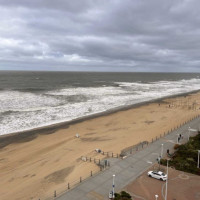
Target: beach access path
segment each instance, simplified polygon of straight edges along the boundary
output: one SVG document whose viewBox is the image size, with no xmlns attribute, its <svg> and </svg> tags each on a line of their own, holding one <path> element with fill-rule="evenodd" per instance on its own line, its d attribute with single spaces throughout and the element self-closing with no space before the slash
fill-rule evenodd
<svg viewBox="0 0 200 200">
<path fill-rule="evenodd" d="M 119 192 L 127 185 L 133 181 L 150 167 L 158 161 L 156 160 L 161 153 L 162 145 L 163 143 L 163 156 L 166 156 L 167 149 L 169 149 L 171 153 L 174 146 L 177 142 L 177 138 L 180 133 L 184 137 L 180 141 L 181 144 L 187 142 L 189 133 L 188 129 L 189 127 L 193 129 L 198 129 L 200 123 L 200 119 L 199 117 L 189 122 L 165 136 L 150 144 L 145 148 L 141 150 L 134 154 L 133 154 L 122 160 L 116 159 L 111 159 L 111 166 L 106 170 L 82 182 L 72 189 L 54 199 L 59 200 L 104 200 L 108 199 L 108 195 L 110 191 L 112 191 L 113 174 L 115 174 L 115 192 Z M 198 133 L 190 131 L 190 136 Z"/>
</svg>

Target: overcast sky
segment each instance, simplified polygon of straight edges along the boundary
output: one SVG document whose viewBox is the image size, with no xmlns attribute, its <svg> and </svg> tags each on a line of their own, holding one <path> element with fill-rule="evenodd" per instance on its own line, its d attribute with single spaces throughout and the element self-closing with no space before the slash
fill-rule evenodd
<svg viewBox="0 0 200 200">
<path fill-rule="evenodd" d="M 194 72 L 200 72 L 200 0 L 0 0 L 0 70 L 50 70 L 83 71 L 137 71 Z"/>
</svg>

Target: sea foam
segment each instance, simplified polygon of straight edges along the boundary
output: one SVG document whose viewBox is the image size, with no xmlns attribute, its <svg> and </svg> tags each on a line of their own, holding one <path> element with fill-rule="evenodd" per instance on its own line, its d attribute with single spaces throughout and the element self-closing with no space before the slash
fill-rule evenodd
<svg viewBox="0 0 200 200">
<path fill-rule="evenodd" d="M 188 92 L 200 89 L 200 79 L 196 79 L 173 81 L 163 81 L 143 83 L 141 82 L 113 82 L 112 86 L 92 87 L 72 87 L 36 93 L 17 91 L 0 91 L 0 134 L 2 135 L 31 129 L 57 123 L 67 121 L 97 113 L 120 107 L 134 104 L 167 96 Z"/>
</svg>

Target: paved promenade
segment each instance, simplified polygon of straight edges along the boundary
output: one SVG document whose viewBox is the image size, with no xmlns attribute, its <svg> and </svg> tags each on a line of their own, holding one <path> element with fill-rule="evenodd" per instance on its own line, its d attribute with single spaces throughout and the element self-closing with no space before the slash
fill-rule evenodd
<svg viewBox="0 0 200 200">
<path fill-rule="evenodd" d="M 200 122 L 200 118 L 197 118 L 186 124 L 162 138 L 150 144 L 145 148 L 132 155 L 128 156 L 125 160 L 117 159 L 112 159 L 110 168 L 84 181 L 78 185 L 74 188 L 68 191 L 61 196 L 56 198 L 56 200 L 108 200 L 108 194 L 112 189 L 112 182 L 113 174 L 115 174 L 115 191 L 119 191 L 128 184 L 134 180 L 150 167 L 155 163 L 158 156 L 161 152 L 161 147 L 163 143 L 163 156 L 166 155 L 166 149 L 172 150 L 174 145 L 177 141 L 177 135 L 181 133 L 184 137 L 184 139 L 180 140 L 180 143 L 186 143 L 188 136 L 188 127 L 194 129 L 198 129 Z M 190 135 L 192 136 L 195 132 L 191 132 Z"/>
</svg>

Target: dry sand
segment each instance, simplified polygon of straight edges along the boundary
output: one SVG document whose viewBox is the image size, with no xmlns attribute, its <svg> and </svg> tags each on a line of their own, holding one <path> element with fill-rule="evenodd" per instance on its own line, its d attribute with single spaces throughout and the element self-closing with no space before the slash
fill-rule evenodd
<svg viewBox="0 0 200 200">
<path fill-rule="evenodd" d="M 40 134 L 40 130 L 35 131 L 33 136 L 29 137 L 27 132 L 27 138 L 22 134 L 17 136 L 16 142 L 12 141 L 16 139 L 0 137 L 0 188 L 1 200 L 19 199 L 21 200 L 45 198 L 53 195 L 54 190 L 60 191 L 67 188 L 67 184 L 79 179 L 80 176 L 84 177 L 89 175 L 91 170 L 98 171 L 98 167 L 93 163 L 86 163 L 80 160 L 81 156 L 89 156 L 95 158 L 99 158 L 99 154 L 94 151 L 97 148 L 106 151 L 111 151 L 119 154 L 121 150 L 127 147 L 138 143 L 142 141 L 149 141 L 153 138 L 162 134 L 200 114 L 200 93 L 194 93 L 186 96 L 170 98 L 158 102 L 150 103 L 137 107 L 90 119 L 77 123 L 68 126 L 55 129 L 51 128 L 50 134 Z M 75 137 L 76 132 L 80 134 L 80 138 Z"/>
</svg>

